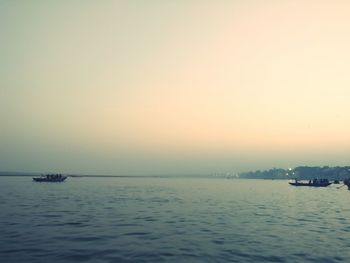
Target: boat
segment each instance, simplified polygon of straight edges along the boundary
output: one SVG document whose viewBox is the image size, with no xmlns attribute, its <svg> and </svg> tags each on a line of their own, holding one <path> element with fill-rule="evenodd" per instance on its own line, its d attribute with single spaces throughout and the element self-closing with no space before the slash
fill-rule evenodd
<svg viewBox="0 0 350 263">
<path fill-rule="evenodd" d="M 332 184 L 332 183 L 329 182 L 328 179 L 318 179 L 310 180 L 307 182 L 301 182 L 296 179 L 295 180 L 294 182 L 289 182 L 290 185 L 297 186 L 301 186 L 318 187 L 326 187 Z"/>
<path fill-rule="evenodd" d="M 35 177 L 34 176 L 33 181 L 38 182 L 62 182 L 66 180 L 67 176 L 65 176 L 61 174 L 45 174 L 47 175 L 43 175 L 40 177 Z"/>
</svg>

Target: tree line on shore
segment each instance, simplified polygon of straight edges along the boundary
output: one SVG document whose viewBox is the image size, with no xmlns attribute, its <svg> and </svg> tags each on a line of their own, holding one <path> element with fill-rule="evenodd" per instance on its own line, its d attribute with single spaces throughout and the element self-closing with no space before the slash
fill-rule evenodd
<svg viewBox="0 0 350 263">
<path fill-rule="evenodd" d="M 261 170 L 239 173 L 239 178 L 256 179 L 292 179 L 307 180 L 311 180 L 315 178 L 322 178 L 330 180 L 342 180 L 350 178 L 350 166 L 339 166 L 333 167 L 325 166 L 321 167 L 317 166 L 309 167 L 311 166 L 299 166 L 295 168 L 282 169 L 280 168 L 275 168 L 267 170 Z"/>
</svg>

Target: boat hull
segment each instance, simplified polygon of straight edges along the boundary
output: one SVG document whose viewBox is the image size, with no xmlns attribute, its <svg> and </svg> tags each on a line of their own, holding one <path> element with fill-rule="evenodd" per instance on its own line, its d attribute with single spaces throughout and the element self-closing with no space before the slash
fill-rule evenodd
<svg viewBox="0 0 350 263">
<path fill-rule="evenodd" d="M 312 184 L 308 183 L 302 183 L 296 182 L 298 183 L 293 182 L 289 182 L 290 185 L 297 186 L 302 186 L 317 187 L 326 187 L 332 184 L 328 182 L 329 183 L 316 184 L 310 183 Z"/>
<path fill-rule="evenodd" d="M 46 177 L 40 178 L 41 177 L 37 178 L 33 178 L 33 181 L 36 182 L 64 182 L 67 177 L 55 178 L 44 178 Z"/>
</svg>

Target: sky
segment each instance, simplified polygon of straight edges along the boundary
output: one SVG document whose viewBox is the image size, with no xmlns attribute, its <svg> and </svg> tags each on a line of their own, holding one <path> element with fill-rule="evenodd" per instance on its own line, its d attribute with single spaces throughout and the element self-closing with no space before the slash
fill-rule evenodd
<svg viewBox="0 0 350 263">
<path fill-rule="evenodd" d="M 0 171 L 14 171 L 130 175 L 159 175 L 208 174 L 220 172 L 235 172 L 276 167 L 286 168 L 301 165 L 348 165 L 350 146 L 350 73 L 350 2 L 343 0 L 322 1 L 302 0 L 287 0 L 201 1 L 189 0 L 167 1 L 160 0 L 140 1 L 29 1 L 3 0 L 0 6 Z"/>
</svg>

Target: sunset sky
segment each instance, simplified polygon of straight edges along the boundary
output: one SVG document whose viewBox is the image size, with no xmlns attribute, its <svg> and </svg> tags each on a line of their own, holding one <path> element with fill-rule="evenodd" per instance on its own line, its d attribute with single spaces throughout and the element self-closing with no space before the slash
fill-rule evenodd
<svg viewBox="0 0 350 263">
<path fill-rule="evenodd" d="M 267 0 L 215 1 L 154 1 L 8 1 L 0 1 L 0 170 L 100 174 L 138 175 L 163 174 L 208 174 L 218 172 L 235 172 L 276 167 L 293 167 L 299 165 L 349 165 L 350 137 L 350 1 Z"/>
</svg>

